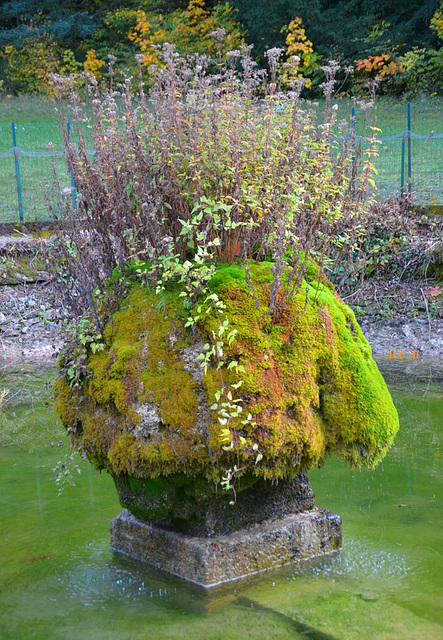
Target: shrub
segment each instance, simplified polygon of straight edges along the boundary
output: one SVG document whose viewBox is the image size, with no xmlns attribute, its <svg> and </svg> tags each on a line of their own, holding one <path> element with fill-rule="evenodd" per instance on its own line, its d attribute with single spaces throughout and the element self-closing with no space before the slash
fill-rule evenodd
<svg viewBox="0 0 443 640">
<path fill-rule="evenodd" d="M 103 68 L 106 67 L 105 61 L 100 59 L 97 55 L 95 49 L 89 49 L 86 54 L 86 59 L 83 65 L 85 72 L 90 73 L 95 76 L 96 80 L 101 77 Z"/>
<path fill-rule="evenodd" d="M 18 94 L 32 93 L 51 94 L 51 74 L 58 73 L 68 75 L 77 71 L 79 66 L 75 59 L 73 52 L 69 49 L 62 50 L 49 36 L 42 35 L 37 37 L 32 37 L 24 40 L 20 49 L 10 44 L 4 47 L 3 56 L 7 62 L 6 80 L 9 89 Z"/>
<path fill-rule="evenodd" d="M 212 34 L 220 49 L 216 72 L 211 72 L 211 61 L 206 55 L 181 58 L 170 44 L 163 47 L 163 66 L 157 69 L 155 83 L 147 99 L 141 82 L 138 102 L 134 105 L 128 80 L 116 90 L 111 63 L 111 88 L 101 95 L 95 78 L 88 80 L 94 115 L 93 128 L 95 155 L 90 157 L 82 130 L 84 116 L 76 96 L 72 96 L 78 140 L 76 145 L 66 136 L 69 165 L 77 187 L 77 206 L 73 209 L 71 193 L 67 192 L 55 215 L 65 223 L 59 242 L 60 269 L 69 285 L 72 301 L 81 309 L 94 304 L 94 290 L 103 291 L 106 283 L 113 279 L 112 292 L 118 291 L 129 262 L 151 263 L 155 276 L 189 261 L 200 269 L 222 262 L 248 264 L 249 260 L 271 259 L 275 265 L 269 313 L 278 314 L 303 280 L 305 260 L 311 258 L 334 274 L 340 264 L 341 280 L 347 265 L 355 271 L 355 262 L 348 260 L 364 232 L 365 192 L 371 177 L 372 142 L 361 159 L 363 170 L 356 174 L 357 151 L 347 124 L 337 122 L 336 113 L 330 106 L 338 65 L 324 66 L 326 103 L 323 122 L 318 123 L 315 109 L 300 102 L 300 82 L 287 93 L 280 92 L 278 69 L 281 50 L 268 50 L 269 74 L 257 67 L 247 46 L 221 57 L 223 29 Z M 283 271 L 289 268 L 290 274 L 284 293 L 280 295 Z M 185 278 L 192 281 L 194 267 Z"/>
</svg>

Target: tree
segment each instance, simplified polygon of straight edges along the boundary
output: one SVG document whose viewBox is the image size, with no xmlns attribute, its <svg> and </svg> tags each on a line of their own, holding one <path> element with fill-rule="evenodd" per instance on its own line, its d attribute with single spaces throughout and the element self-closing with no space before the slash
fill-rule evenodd
<svg viewBox="0 0 443 640">
<path fill-rule="evenodd" d="M 288 26 L 283 28 L 281 32 L 286 33 L 286 56 L 289 63 L 283 76 L 285 84 L 289 85 L 296 80 L 301 78 L 305 79 L 305 85 L 309 90 L 312 86 L 312 80 L 310 76 L 317 68 L 317 55 L 314 51 L 313 44 L 307 37 L 301 18 L 297 17 L 288 24 Z"/>
<path fill-rule="evenodd" d="M 430 21 L 438 5 L 438 0 L 428 0 L 418 3 L 414 0 L 392 0 L 389 4 L 382 0 L 277 0 L 272 3 L 272 11 L 268 0 L 256 0 L 253 4 L 247 0 L 234 0 L 234 6 L 238 8 L 240 17 L 247 31 L 247 39 L 261 51 L 271 46 L 282 46 L 284 42 L 281 32 L 282 27 L 297 16 L 301 18 L 306 28 L 307 37 L 314 43 L 315 50 L 326 59 L 334 58 L 349 64 L 356 58 L 362 58 L 368 55 L 378 55 L 383 49 L 379 46 L 384 43 L 399 44 L 401 54 L 414 46 L 432 46 L 437 39 L 429 30 Z M 368 37 L 384 22 L 388 25 L 381 37 L 376 42 Z M 377 50 L 370 49 L 372 45 L 377 45 Z"/>
<path fill-rule="evenodd" d="M 45 34 L 56 41 L 73 44 L 78 43 L 92 35 L 98 27 L 98 21 L 86 10 L 82 10 L 82 3 L 71 0 L 62 3 L 51 0 L 26 0 L 21 2 L 9 2 L 4 5 L 0 22 L 0 45 L 11 44 L 16 47 L 20 47 L 24 40 L 31 37 L 36 37 L 36 29 L 39 35 Z"/>
<path fill-rule="evenodd" d="M 191 53 L 199 53 L 213 55 L 217 53 L 219 46 L 225 51 L 238 48 L 243 42 L 243 34 L 233 9 L 229 2 L 218 4 L 211 10 L 206 9 L 204 0 L 189 0 L 187 7 L 183 9 L 178 9 L 167 16 L 160 16 L 140 10 L 137 13 L 137 22 L 134 28 L 129 32 L 129 39 L 138 44 L 144 55 L 143 65 L 148 66 L 154 63 L 159 63 L 159 56 L 155 46 L 166 42 L 174 43 L 182 54 Z M 223 29 L 225 33 L 220 45 L 210 34 L 219 29 Z"/>
<path fill-rule="evenodd" d="M 75 60 L 73 52 L 69 49 L 61 49 L 52 38 L 43 36 L 24 39 L 21 47 L 17 48 L 12 45 L 6 45 L 3 54 L 8 63 L 6 77 L 8 87 L 18 94 L 31 93 L 52 94 L 51 82 L 51 75 L 56 73 L 68 75 L 78 70 L 78 64 Z"/>
</svg>

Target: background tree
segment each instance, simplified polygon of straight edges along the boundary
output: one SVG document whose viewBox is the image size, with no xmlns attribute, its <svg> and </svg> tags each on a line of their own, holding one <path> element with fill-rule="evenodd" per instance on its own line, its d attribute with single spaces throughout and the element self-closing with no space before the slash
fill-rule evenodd
<svg viewBox="0 0 443 640">
<path fill-rule="evenodd" d="M 312 86 L 312 80 L 310 76 L 318 69 L 317 60 L 318 56 L 314 51 L 313 44 L 307 37 L 301 18 L 297 17 L 286 27 L 283 27 L 282 31 L 286 36 L 286 55 L 288 62 L 293 63 L 286 66 L 286 70 L 283 76 L 284 81 L 287 85 L 299 79 L 304 78 L 306 88 L 310 89 Z"/>
<path fill-rule="evenodd" d="M 24 60 L 31 40 L 56 47 L 59 56 L 63 57 L 63 50 L 83 67 L 89 51 L 94 50 L 99 60 L 106 60 L 109 52 L 117 57 L 116 67 L 136 72 L 134 54 L 144 53 L 146 67 L 156 58 L 152 46 L 168 41 L 176 44 L 180 53 L 215 53 L 215 44 L 208 36 L 212 30 L 223 27 L 226 32 L 226 47 L 236 49 L 243 40 L 254 45 L 253 58 L 265 65 L 264 50 L 274 47 L 294 47 L 303 42 L 312 49 L 293 53 L 301 57 L 299 73 L 310 78 L 317 93 L 319 82 L 314 67 L 334 58 L 344 66 L 360 61 L 361 77 L 384 74 L 384 90 L 399 94 L 412 91 L 441 92 L 441 38 L 442 9 L 440 0 L 392 0 L 389 4 L 382 0 L 274 0 L 271 5 L 268 0 L 187 0 L 68 0 L 18 0 L 4 3 L 0 11 L 0 73 L 6 80 L 6 89 L 11 92 L 27 91 L 17 79 L 20 74 L 7 66 L 18 64 L 20 49 L 26 45 L 23 55 Z M 284 42 L 291 37 L 290 26 L 296 18 L 300 19 L 306 41 L 295 38 L 293 42 Z"/>
</svg>

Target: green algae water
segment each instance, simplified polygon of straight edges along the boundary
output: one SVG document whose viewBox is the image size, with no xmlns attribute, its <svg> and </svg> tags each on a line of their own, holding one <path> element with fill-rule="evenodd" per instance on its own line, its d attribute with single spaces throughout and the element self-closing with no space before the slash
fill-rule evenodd
<svg viewBox="0 0 443 640">
<path fill-rule="evenodd" d="M 68 487 L 60 497 L 51 471 L 67 446 L 64 434 L 50 407 L 53 369 L 23 367 L 0 376 L 0 389 L 9 389 L 0 422 L 0 640 L 90 640 L 187 639 L 224 640 L 309 638 L 318 640 L 393 639 L 443 640 L 443 503 L 443 369 L 427 363 L 408 371 L 397 364 L 384 372 L 400 415 L 401 429 L 390 452 L 376 470 L 354 471 L 337 459 L 328 460 L 323 468 L 309 473 L 318 505 L 340 514 L 343 521 L 343 549 L 338 554 L 206 591 L 109 550 L 108 528 L 110 519 L 121 511 L 113 484 L 108 475 L 94 473 L 86 461 L 80 463 L 75 487 Z"/>
</svg>

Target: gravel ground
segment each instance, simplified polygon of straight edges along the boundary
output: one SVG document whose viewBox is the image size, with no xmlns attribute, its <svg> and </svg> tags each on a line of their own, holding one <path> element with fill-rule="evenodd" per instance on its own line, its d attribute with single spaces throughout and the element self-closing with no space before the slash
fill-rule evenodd
<svg viewBox="0 0 443 640">
<path fill-rule="evenodd" d="M 48 282 L 42 277 L 33 282 L 32 278 L 22 277 L 18 274 L 15 285 L 0 283 L 0 370 L 16 362 L 29 362 L 42 363 L 56 359 L 62 345 L 61 330 L 64 320 L 69 317 L 69 311 L 57 304 Z M 427 359 L 443 359 L 443 319 L 425 319 L 404 315 L 390 318 L 368 315 L 359 315 L 357 319 L 373 350 L 374 357 L 378 360 L 416 360 L 417 356 Z M 34 237 L 27 235 L 15 236 L 0 234 L 0 257 L 14 245 L 20 251 L 39 242 Z"/>
<path fill-rule="evenodd" d="M 0 285 L 0 370 L 10 364 L 18 361 L 43 362 L 56 358 L 60 350 L 62 343 L 60 332 L 63 321 L 68 315 L 66 310 L 58 307 L 48 286 L 39 284 L 35 285 L 19 284 L 14 286 Z"/>
<path fill-rule="evenodd" d="M 373 355 L 379 357 L 393 358 L 393 352 L 398 358 L 403 351 L 402 359 L 414 358 L 414 352 L 421 357 L 443 359 L 443 320 L 439 319 L 428 321 L 423 319 L 407 318 L 391 319 L 367 317 L 359 317 L 358 321 L 373 350 Z"/>
<path fill-rule="evenodd" d="M 61 330 L 65 318 L 69 317 L 68 309 L 58 307 L 48 284 L 39 283 L 31 285 L 22 283 L 14 286 L 0 285 L 0 369 L 15 361 L 42 362 L 56 358 L 62 345 Z M 416 359 L 417 355 L 424 358 L 443 359 L 443 320 L 439 319 L 428 321 L 424 319 L 406 318 L 390 319 L 359 316 L 358 321 L 372 347 L 374 356 L 378 359 Z"/>
</svg>

